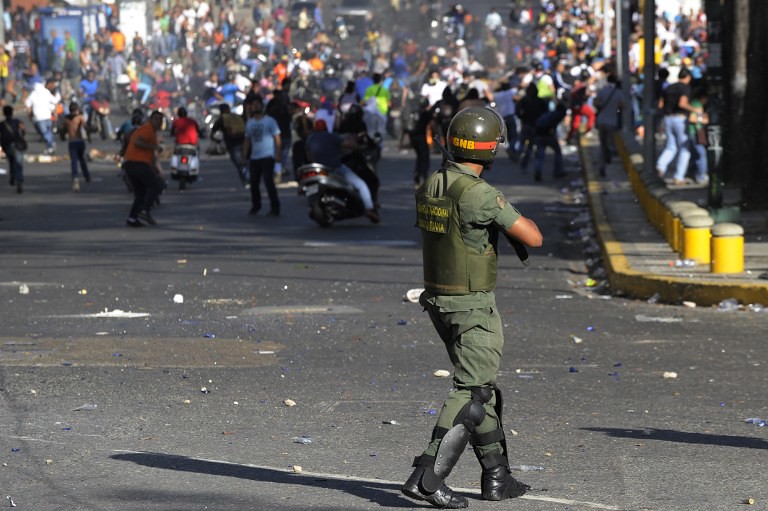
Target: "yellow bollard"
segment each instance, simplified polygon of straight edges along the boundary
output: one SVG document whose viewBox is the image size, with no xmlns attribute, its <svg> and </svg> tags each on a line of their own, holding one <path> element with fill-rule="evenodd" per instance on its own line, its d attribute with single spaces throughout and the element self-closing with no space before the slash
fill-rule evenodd
<svg viewBox="0 0 768 511">
<path fill-rule="evenodd" d="M 664 186 L 657 185 L 650 188 L 650 194 L 651 200 L 649 206 L 648 216 L 651 223 L 663 236 L 664 233 L 663 227 L 664 215 L 664 203 L 662 202 L 666 196 L 670 195 L 672 192 Z"/>
<path fill-rule="evenodd" d="M 671 228 L 673 215 L 671 211 L 671 206 L 681 201 L 680 196 L 676 193 L 672 192 L 661 197 L 661 202 L 662 208 L 661 210 L 662 216 L 660 220 L 660 232 L 670 246 L 672 242 Z"/>
<path fill-rule="evenodd" d="M 711 273 L 740 273 L 744 271 L 744 231 L 742 227 L 736 224 L 730 223 L 721 223 L 712 227 L 711 252 L 712 257 L 711 266 Z"/>
<path fill-rule="evenodd" d="M 709 216 L 695 216 L 686 216 L 682 218 L 684 231 L 683 240 L 682 259 L 694 259 L 698 264 L 710 264 L 711 259 L 710 248 L 711 228 L 714 222 Z"/>
<path fill-rule="evenodd" d="M 670 231 L 668 235 L 670 240 L 669 243 L 674 252 L 682 252 L 682 247 L 683 233 L 681 217 L 685 215 L 689 211 L 700 209 L 694 202 L 686 201 L 675 201 L 669 205 L 671 216 L 671 220 Z"/>
<path fill-rule="evenodd" d="M 682 257 L 684 241 L 684 219 L 688 217 L 698 216 L 705 217 L 710 217 L 709 211 L 696 205 L 695 207 L 684 209 L 680 212 L 677 224 L 676 225 L 677 231 L 676 235 L 678 243 L 676 250 Z"/>
</svg>

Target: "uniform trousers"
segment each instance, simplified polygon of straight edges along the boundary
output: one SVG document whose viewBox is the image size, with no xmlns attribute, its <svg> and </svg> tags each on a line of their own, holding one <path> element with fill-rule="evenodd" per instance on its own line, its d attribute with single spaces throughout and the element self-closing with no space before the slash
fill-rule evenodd
<svg viewBox="0 0 768 511">
<path fill-rule="evenodd" d="M 442 407 L 437 424 L 438 428 L 451 429 L 457 416 L 463 407 L 471 401 L 471 387 L 486 387 L 495 385 L 504 343 L 501 319 L 495 305 L 476 309 L 449 311 L 431 303 L 422 296 L 419 302 L 425 307 L 438 334 L 444 343 L 454 370 L 453 382 L 457 390 L 449 394 Z M 492 399 L 484 405 L 486 415 L 482 423 L 475 428 L 475 433 L 482 434 L 497 430 L 500 426 L 500 420 L 495 411 L 496 397 L 494 392 Z M 503 454 L 501 444 L 497 442 L 483 446 L 476 446 L 481 455 L 497 450 Z M 430 456 L 435 456 L 441 440 L 436 438 L 431 441 L 424 454 Z"/>
</svg>

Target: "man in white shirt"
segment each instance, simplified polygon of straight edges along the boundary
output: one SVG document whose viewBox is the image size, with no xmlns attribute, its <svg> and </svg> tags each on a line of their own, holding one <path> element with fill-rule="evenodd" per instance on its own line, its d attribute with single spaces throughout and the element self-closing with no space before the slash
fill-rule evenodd
<svg viewBox="0 0 768 511">
<path fill-rule="evenodd" d="M 25 101 L 25 106 L 32 119 L 35 126 L 43 138 L 46 144 L 45 154 L 49 155 L 55 153 L 55 144 L 52 129 L 52 122 L 51 118 L 56 106 L 61 100 L 59 93 L 51 93 L 56 86 L 56 82 L 50 78 L 44 85 L 38 82 L 34 86 L 31 92 Z"/>
<path fill-rule="evenodd" d="M 433 70 L 427 83 L 423 84 L 419 95 L 428 99 L 430 107 L 442 99 L 443 92 L 447 85 L 447 83 L 440 78 L 440 74 L 438 70 Z"/>
</svg>

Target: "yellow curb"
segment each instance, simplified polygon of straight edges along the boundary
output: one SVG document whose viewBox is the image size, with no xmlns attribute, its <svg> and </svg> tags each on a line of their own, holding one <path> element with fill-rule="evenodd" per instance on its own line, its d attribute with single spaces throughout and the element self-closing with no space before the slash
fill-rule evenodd
<svg viewBox="0 0 768 511">
<path fill-rule="evenodd" d="M 726 299 L 733 298 L 744 304 L 755 303 L 768 304 L 768 283 L 744 282 L 733 280 L 722 280 L 714 281 L 685 279 L 677 277 L 641 272 L 633 269 L 623 251 L 621 243 L 617 241 L 604 209 L 602 199 L 602 185 L 596 178 L 595 170 L 588 148 L 580 144 L 579 149 L 596 235 L 601 248 L 609 284 L 614 293 L 640 299 L 646 299 L 658 293 L 661 302 L 676 303 L 691 301 L 701 305 L 715 305 Z M 621 147 L 620 151 L 626 151 L 626 147 Z"/>
</svg>

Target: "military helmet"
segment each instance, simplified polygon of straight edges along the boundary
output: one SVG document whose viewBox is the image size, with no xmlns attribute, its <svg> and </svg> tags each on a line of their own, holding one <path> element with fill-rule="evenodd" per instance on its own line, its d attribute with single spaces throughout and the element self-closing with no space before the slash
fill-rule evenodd
<svg viewBox="0 0 768 511">
<path fill-rule="evenodd" d="M 494 110 L 486 107 L 470 107 L 462 110 L 455 115 L 448 128 L 447 135 L 447 144 L 449 152 L 457 160 L 469 161 L 485 165 L 491 164 L 497 152 L 499 144 L 504 143 L 506 138 L 506 126 L 503 120 Z"/>
</svg>

